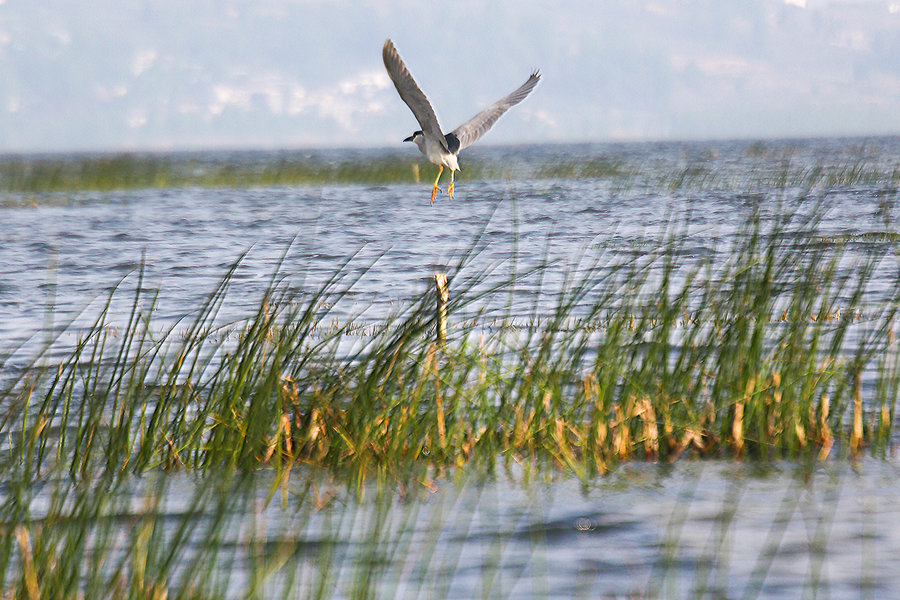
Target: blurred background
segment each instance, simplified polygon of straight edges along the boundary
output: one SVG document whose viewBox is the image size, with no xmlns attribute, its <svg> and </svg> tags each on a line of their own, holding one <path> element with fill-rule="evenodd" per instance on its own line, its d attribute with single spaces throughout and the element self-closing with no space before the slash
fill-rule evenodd
<svg viewBox="0 0 900 600">
<path fill-rule="evenodd" d="M 530 0 L 489 4 L 472 0 L 432 3 L 398 0 L 377 2 L 265 0 L 241 1 L 170 0 L 148 1 L 95 0 L 91 2 L 0 0 L 0 152 L 240 148 L 371 147 L 398 145 L 417 125 L 392 88 L 381 62 L 381 45 L 390 36 L 437 111 L 444 128 L 449 130 L 526 79 L 531 69 L 540 68 L 545 76 L 535 94 L 498 124 L 484 143 L 658 140 L 900 134 L 900 0 L 799 0 L 571 1 L 560 5 Z"/>
</svg>

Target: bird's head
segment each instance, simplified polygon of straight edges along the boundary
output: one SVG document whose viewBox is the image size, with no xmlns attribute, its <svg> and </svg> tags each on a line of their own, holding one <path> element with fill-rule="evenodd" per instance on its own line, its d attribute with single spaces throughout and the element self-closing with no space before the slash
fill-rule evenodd
<svg viewBox="0 0 900 600">
<path fill-rule="evenodd" d="M 419 140 L 425 139 L 421 130 L 416 130 L 412 135 L 408 137 L 403 140 L 405 142 L 414 142 L 418 144 Z"/>
</svg>

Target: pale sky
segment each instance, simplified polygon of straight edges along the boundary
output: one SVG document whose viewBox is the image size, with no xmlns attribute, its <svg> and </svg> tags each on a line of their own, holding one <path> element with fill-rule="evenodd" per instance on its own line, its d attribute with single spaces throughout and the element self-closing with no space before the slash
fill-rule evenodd
<svg viewBox="0 0 900 600">
<path fill-rule="evenodd" d="M 455 0 L 447 4 L 412 1 L 167 0 L 153 1 L 103 0 L 0 0 L 0 152 L 90 150 L 237 148 L 374 147 L 397 145 L 418 126 L 391 86 L 381 62 L 381 44 L 390 36 L 434 106 L 445 130 L 449 130 L 522 83 L 533 68 L 540 68 L 544 78 L 531 96 L 504 116 L 480 144 L 582 141 L 652 140 L 900 134 L 900 0 L 578 0 L 566 2 Z"/>
</svg>

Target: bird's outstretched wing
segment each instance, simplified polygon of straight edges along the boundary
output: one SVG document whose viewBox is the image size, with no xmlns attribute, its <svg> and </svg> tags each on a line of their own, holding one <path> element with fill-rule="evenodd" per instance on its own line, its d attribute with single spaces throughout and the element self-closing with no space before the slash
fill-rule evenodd
<svg viewBox="0 0 900 600">
<path fill-rule="evenodd" d="M 522 86 L 482 111 L 469 120 L 458 127 L 452 132 L 459 140 L 459 150 L 471 145 L 487 132 L 500 117 L 510 108 L 525 99 L 538 83 L 541 77 L 539 71 L 534 71 Z"/>
<path fill-rule="evenodd" d="M 388 38 L 383 47 L 383 59 L 386 69 L 400 96 L 410 109 L 421 127 L 424 134 L 431 135 L 433 139 L 440 140 L 446 147 L 446 143 L 435 113 L 427 98 L 415 81 L 393 45 L 392 41 Z"/>
</svg>

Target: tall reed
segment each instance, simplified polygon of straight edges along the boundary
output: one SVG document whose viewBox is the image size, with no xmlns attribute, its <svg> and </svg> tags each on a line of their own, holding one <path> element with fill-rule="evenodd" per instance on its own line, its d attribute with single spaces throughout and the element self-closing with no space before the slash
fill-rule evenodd
<svg viewBox="0 0 900 600">
<path fill-rule="evenodd" d="M 844 243 L 822 241 L 814 218 L 795 213 L 752 217 L 735 243 L 708 257 L 682 261 L 687 235 L 677 227 L 643 253 L 623 258 L 602 253 L 582 258 L 579 274 L 570 273 L 559 288 L 537 293 L 531 314 L 513 314 L 488 322 L 478 312 L 525 280 L 543 277 L 541 272 L 499 274 L 497 266 L 477 267 L 478 240 L 450 274 L 449 331 L 447 345 L 435 344 L 434 291 L 426 291 L 393 315 L 362 325 L 352 318 L 328 329 L 329 307 L 337 305 L 367 269 L 349 267 L 352 257 L 316 290 L 297 296 L 281 267 L 275 271 L 254 315 L 230 327 L 216 319 L 239 260 L 190 320 L 182 320 L 160 335 L 152 335 L 154 302 L 139 282 L 127 323 L 110 323 L 108 311 L 117 290 L 66 360 L 52 368 L 30 370 L 4 393 L 2 427 L 9 442 L 7 460 L 12 468 L 44 472 L 64 468 L 72 477 L 91 479 L 99 473 L 139 473 L 152 468 L 273 467 L 286 474 L 297 461 L 351 474 L 359 486 L 373 472 L 403 478 L 470 462 L 492 464 L 498 455 L 510 461 L 563 466 L 586 478 L 630 458 L 674 460 L 684 453 L 762 458 L 828 455 L 835 447 L 855 455 L 865 446 L 882 453 L 888 443 L 897 391 L 897 363 L 893 329 L 897 298 L 875 305 L 867 303 L 867 288 L 891 251 L 890 242 L 870 243 L 862 263 L 848 265 Z"/>
<path fill-rule="evenodd" d="M 253 313 L 237 323 L 223 322 L 219 312 L 233 285 L 239 257 L 201 307 L 161 332 L 153 321 L 155 294 L 144 287 L 140 270 L 126 321 L 111 317 L 125 287 L 118 285 L 65 360 L 54 364 L 37 357 L 30 368 L 9 373 L 0 400 L 0 472 L 4 474 L 0 510 L 0 591 L 18 597 L 131 595 L 140 598 L 163 598 L 171 588 L 184 598 L 226 597 L 229 584 L 228 565 L 237 560 L 232 517 L 265 505 L 280 491 L 307 512 L 326 502 L 317 486 L 329 478 L 360 498 L 369 490 L 415 497 L 448 473 L 507 471 L 525 479 L 563 471 L 587 482 L 626 461 L 676 461 L 687 456 L 811 460 L 889 451 L 900 376 L 894 326 L 900 291 L 892 239 L 836 240 L 820 235 L 816 211 L 759 210 L 744 223 L 743 234 L 705 256 L 691 256 L 685 224 L 677 222 L 639 253 L 606 253 L 602 244 L 590 248 L 560 280 L 549 263 L 528 273 L 478 260 L 484 243 L 479 237 L 449 270 L 448 339 L 437 344 L 434 292 L 428 289 L 390 315 L 334 318 L 367 269 L 352 255 L 319 287 L 298 290 L 281 261 Z M 354 576 L 353 595 L 369 596 L 380 590 L 378 560 L 403 554 L 407 539 L 391 537 L 387 512 L 365 516 L 371 557 Z M 264 595 L 270 576 L 301 547 L 276 543 L 259 551 L 244 587 L 250 595 Z M 305 592 L 318 598 L 332 595 L 335 576 L 329 572 L 349 550 L 325 539 L 313 549 L 321 569 Z M 160 504 L 179 496 L 176 472 L 195 480 L 179 512 Z M 515 294 L 524 285 L 537 290 L 529 310 Z M 875 275 L 891 295 L 872 296 Z M 850 242 L 865 249 L 859 262 L 851 261 Z M 257 496 L 258 483 L 261 472 L 267 478 L 264 497 Z M 364 517 L 350 511 L 336 527 Z"/>
</svg>

